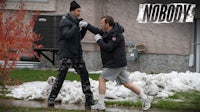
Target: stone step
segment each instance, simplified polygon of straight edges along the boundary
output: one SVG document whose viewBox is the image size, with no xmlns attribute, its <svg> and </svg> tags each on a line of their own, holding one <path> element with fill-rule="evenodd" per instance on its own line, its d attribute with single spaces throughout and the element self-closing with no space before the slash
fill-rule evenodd
<svg viewBox="0 0 200 112">
<path fill-rule="evenodd" d="M 15 67 L 18 68 L 30 68 L 37 69 L 44 68 L 45 67 L 44 63 L 38 62 L 24 61 L 19 61 L 17 62 Z"/>
<path fill-rule="evenodd" d="M 29 68 L 36 69 L 40 69 L 45 67 L 45 64 L 40 62 L 26 61 L 18 61 L 15 66 L 15 68 Z M 0 60 L 0 64 L 2 64 L 3 66 L 4 62 L 5 61 Z M 12 61 L 9 61 L 9 63 L 12 63 Z"/>
</svg>

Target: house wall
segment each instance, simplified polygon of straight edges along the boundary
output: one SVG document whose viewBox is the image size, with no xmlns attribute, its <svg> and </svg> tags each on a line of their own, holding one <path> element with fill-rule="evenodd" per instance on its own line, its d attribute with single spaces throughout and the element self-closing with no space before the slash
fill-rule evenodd
<svg viewBox="0 0 200 112">
<path fill-rule="evenodd" d="M 137 62 L 133 62 L 129 61 L 128 67 L 129 71 L 135 71 L 137 70 L 145 72 L 167 72 L 175 70 L 178 71 L 185 71 L 189 70 L 193 72 L 194 68 L 189 68 L 188 65 L 189 60 L 188 56 L 190 52 L 190 47 L 191 47 L 190 43 L 192 35 L 192 23 L 176 23 L 162 24 L 148 23 L 144 24 L 142 23 L 138 23 L 136 20 L 139 8 L 139 4 L 148 2 L 145 0 L 83 0 L 76 0 L 80 5 L 82 9 L 81 13 L 81 17 L 86 21 L 96 26 L 99 26 L 99 21 L 101 16 L 106 15 L 110 15 L 114 17 L 115 21 L 119 22 L 126 29 L 124 34 L 126 42 L 134 42 L 135 44 L 140 43 L 146 46 L 147 50 L 143 53 L 138 55 L 140 56 Z M 72 0 L 47 0 L 47 2 L 31 2 L 27 3 L 26 8 L 29 10 L 36 10 L 36 9 L 40 10 L 42 15 L 66 15 L 69 11 L 69 5 Z M 88 68 L 92 70 L 101 69 L 101 64 L 99 49 L 94 39 L 94 35 L 88 31 L 85 37 L 82 42 L 82 46 L 84 51 L 84 58 L 87 63 Z M 10 2 L 7 6 L 8 9 L 17 9 L 13 7 L 16 2 Z"/>
</svg>

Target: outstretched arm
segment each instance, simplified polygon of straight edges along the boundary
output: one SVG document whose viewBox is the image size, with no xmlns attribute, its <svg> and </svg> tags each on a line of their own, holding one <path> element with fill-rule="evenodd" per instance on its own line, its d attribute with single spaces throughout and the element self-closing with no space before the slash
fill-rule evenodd
<svg viewBox="0 0 200 112">
<path fill-rule="evenodd" d="M 94 34 L 98 34 L 103 35 L 104 31 L 103 33 L 103 30 L 96 27 L 90 24 L 88 24 L 86 28 L 91 32 Z"/>
<path fill-rule="evenodd" d="M 82 29 L 80 33 L 81 33 L 81 39 L 83 39 L 87 31 L 87 29 L 83 27 L 82 28 Z"/>
</svg>

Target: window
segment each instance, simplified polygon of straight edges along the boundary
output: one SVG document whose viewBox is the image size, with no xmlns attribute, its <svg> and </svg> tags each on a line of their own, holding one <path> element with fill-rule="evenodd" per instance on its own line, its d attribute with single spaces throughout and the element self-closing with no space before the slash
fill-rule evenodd
<svg viewBox="0 0 200 112">
<path fill-rule="evenodd" d="M 59 16 L 45 15 L 40 15 L 37 20 L 35 25 L 34 30 L 36 33 L 41 35 L 41 41 L 40 39 L 39 44 L 42 44 L 44 48 L 58 48 L 59 31 L 59 23 L 62 17 L 63 16 Z"/>
</svg>

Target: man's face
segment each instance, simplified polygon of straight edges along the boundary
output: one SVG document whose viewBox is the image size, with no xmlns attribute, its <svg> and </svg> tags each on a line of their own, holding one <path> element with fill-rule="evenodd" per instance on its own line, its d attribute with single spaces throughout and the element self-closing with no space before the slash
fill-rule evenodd
<svg viewBox="0 0 200 112">
<path fill-rule="evenodd" d="M 105 18 L 102 18 L 100 22 L 100 26 L 103 31 L 106 31 L 108 24 L 105 23 Z"/>
<path fill-rule="evenodd" d="M 81 8 L 78 8 L 72 11 L 70 12 L 77 18 L 79 18 L 81 12 Z"/>
</svg>

